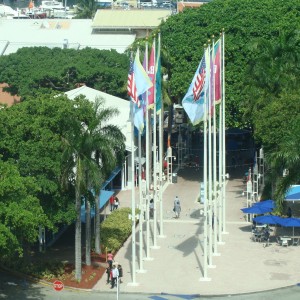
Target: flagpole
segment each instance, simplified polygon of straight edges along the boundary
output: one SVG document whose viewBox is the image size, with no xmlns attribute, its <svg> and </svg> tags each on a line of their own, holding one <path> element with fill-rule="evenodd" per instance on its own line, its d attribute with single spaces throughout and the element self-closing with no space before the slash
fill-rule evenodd
<svg viewBox="0 0 300 300">
<path fill-rule="evenodd" d="M 219 108 L 219 157 L 218 164 L 219 162 L 219 167 L 218 184 L 219 182 L 218 191 L 218 197 L 219 205 L 218 209 L 219 213 L 218 212 L 219 217 L 218 228 L 218 243 L 221 244 L 225 244 L 222 240 L 222 233 L 223 215 L 222 211 L 223 203 L 222 205 L 223 193 L 222 195 L 223 187 L 223 133 L 222 129 L 223 127 L 222 123 L 223 117 L 222 110 L 223 112 L 223 107 L 222 103 L 220 103 Z M 222 77 L 222 34 L 220 34 L 220 40 L 221 54 L 220 61 L 221 59 L 220 68 L 220 76 L 219 80 L 222 87 L 222 81 L 221 83 Z"/>
<path fill-rule="evenodd" d="M 148 98 L 149 94 L 147 90 L 146 95 L 146 215 L 145 213 L 146 217 L 145 216 L 146 222 L 146 256 L 143 260 L 153 260 L 150 256 L 150 227 L 149 212 L 150 190 L 150 169 L 151 171 L 150 162 L 150 150 L 149 143 L 150 145 L 149 132 L 149 131 L 150 124 L 149 119 Z M 146 70 L 148 70 L 148 41 L 146 41 L 146 47 L 145 51 L 146 59 Z"/>
<path fill-rule="evenodd" d="M 201 280 L 199 281 L 210 281 L 211 279 L 207 277 L 208 259 L 208 209 L 207 176 L 207 93 L 205 87 L 204 90 L 204 94 L 205 92 L 204 99 L 204 123 L 203 136 L 204 140 L 203 145 L 203 183 L 204 213 L 204 223 L 203 244 L 203 277 L 199 279 Z M 205 44 L 204 49 L 204 57 L 205 57 L 207 49 Z M 201 191 L 200 193 L 200 198 L 201 196 Z"/>
<path fill-rule="evenodd" d="M 215 49 L 215 44 L 214 35 L 212 38 L 212 54 L 211 52 L 213 65 L 212 74 L 213 83 L 212 86 L 212 96 L 213 118 L 213 199 L 214 203 L 213 224 L 214 224 L 213 229 L 214 242 L 213 253 L 214 256 L 220 256 L 220 253 L 218 253 L 217 248 L 217 240 L 218 226 L 217 221 L 218 223 L 217 199 L 218 201 L 217 192 L 217 165 L 216 136 L 216 113 L 215 92 L 215 54 L 214 47 Z"/>
<path fill-rule="evenodd" d="M 209 191 L 208 196 L 209 194 L 208 209 L 208 215 L 209 221 L 208 219 L 209 227 L 209 242 L 208 246 L 209 250 L 208 253 L 209 263 L 208 267 L 210 268 L 214 268 L 215 267 L 212 263 L 212 250 L 213 246 L 212 231 L 212 198 L 212 148 L 212 129 L 211 102 L 211 96 L 210 75 L 210 61 L 211 49 L 210 42 L 209 40 L 208 51 L 208 57 L 209 57 L 207 65 L 208 65 L 208 71 L 207 78 L 209 82 L 208 85 L 208 96 L 209 110 L 208 117 L 209 115 L 208 124 L 208 183 Z"/>
<path fill-rule="evenodd" d="M 132 255 L 131 259 L 132 263 L 132 282 L 128 284 L 134 286 L 139 285 L 136 281 L 136 231 L 135 233 L 136 226 L 135 205 L 135 182 L 134 178 L 135 172 L 134 173 L 135 164 L 134 160 L 135 156 L 134 151 L 135 153 L 134 136 L 134 122 L 133 107 L 134 103 L 132 101 L 131 104 L 131 136 L 132 134 L 131 141 L 131 163 L 132 179 L 131 192 L 132 190 L 131 197 L 131 211 L 132 233 L 132 237 L 131 241 L 132 247 Z"/>
<path fill-rule="evenodd" d="M 143 193 L 142 188 L 143 190 L 142 181 L 142 166 L 141 159 L 142 155 L 141 150 L 141 132 L 142 131 L 138 130 L 138 144 L 139 164 L 139 207 L 140 211 L 139 216 L 139 270 L 136 271 L 139 273 L 145 273 L 146 271 L 143 266 L 143 224 L 144 220 L 143 219 L 144 212 L 143 197 Z"/>
<path fill-rule="evenodd" d="M 223 229 L 222 233 L 227 235 L 226 228 L 226 194 L 225 192 L 226 188 L 225 183 L 226 185 L 225 179 L 226 181 L 226 139 L 225 130 L 226 132 L 225 123 L 225 72 L 225 33 L 223 29 L 222 36 L 222 106 L 223 104 L 222 108 L 223 120 L 222 118 L 223 126 L 223 144 L 222 142 L 223 150 L 223 187 L 222 191 L 223 197 L 222 201 L 223 205 L 222 204 L 223 210 Z"/>
<path fill-rule="evenodd" d="M 157 245 L 157 143 L 156 139 L 157 135 L 157 131 L 156 104 L 156 99 L 155 86 L 153 90 L 154 92 L 154 96 L 153 117 L 153 197 L 154 203 L 153 226 L 153 244 L 152 249 L 157 249 L 161 248 Z M 156 65 L 155 62 L 155 46 L 154 47 L 154 66 Z M 155 39 L 154 37 L 154 42 L 153 40 L 154 46 L 155 44 Z M 155 75 L 154 77 L 154 85 L 155 83 Z"/>
</svg>

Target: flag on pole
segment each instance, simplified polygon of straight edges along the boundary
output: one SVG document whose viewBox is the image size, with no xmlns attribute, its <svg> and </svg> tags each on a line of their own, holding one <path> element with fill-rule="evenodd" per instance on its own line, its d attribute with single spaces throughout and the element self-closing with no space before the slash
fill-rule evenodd
<svg viewBox="0 0 300 300">
<path fill-rule="evenodd" d="M 208 50 L 205 50 L 205 52 L 196 71 L 196 72 L 188 90 L 182 101 L 183 108 L 184 108 L 189 118 L 193 125 L 200 123 L 204 118 L 204 110 L 205 94 L 205 90 L 207 87 L 206 72 L 207 74 L 206 65 L 209 61 L 207 55 Z"/>
<path fill-rule="evenodd" d="M 220 39 L 215 43 L 214 48 L 214 71 L 213 69 L 214 75 L 214 100 L 216 104 L 219 104 L 221 101 L 222 84 L 221 83 L 221 41 Z"/>
<path fill-rule="evenodd" d="M 153 85 L 151 81 L 148 76 L 147 72 L 144 69 L 140 61 L 139 54 L 139 49 L 138 49 L 136 54 L 134 63 L 133 68 L 135 79 L 137 94 L 139 96 L 141 95 L 152 87 Z"/>
<path fill-rule="evenodd" d="M 136 87 L 134 70 L 133 65 L 134 65 L 133 60 L 133 55 L 131 52 L 130 59 L 130 64 L 128 76 L 127 87 L 128 94 L 131 98 L 132 102 L 133 102 L 139 106 L 140 106 L 139 100 L 137 95 L 137 91 Z"/>
<path fill-rule="evenodd" d="M 148 75 L 153 85 L 149 90 L 148 95 L 148 108 L 153 108 L 155 99 L 155 77 L 155 40 L 154 40 L 151 51 L 150 56 L 148 67 Z"/>
<path fill-rule="evenodd" d="M 139 108 L 140 107 L 140 103 L 139 96 L 146 92 L 149 88 L 153 86 L 153 85 L 149 78 L 140 61 L 139 54 L 139 50 L 138 48 L 133 65 L 132 62 L 132 57 L 131 59 L 129 72 L 128 77 L 128 84 L 127 88 L 128 90 L 128 94 L 131 98 L 133 102 L 137 104 Z"/>
<path fill-rule="evenodd" d="M 194 79 L 195 79 L 193 88 L 193 92 L 194 100 L 197 101 L 200 97 L 200 95 L 203 89 L 205 83 L 206 73 L 206 63 L 205 58 L 201 58 L 203 59 L 201 60 L 198 72 L 196 72 Z"/>
<path fill-rule="evenodd" d="M 161 84 L 161 57 L 160 53 L 161 49 L 160 37 L 160 33 L 159 32 L 158 39 L 158 43 L 156 57 L 156 68 L 155 77 L 156 95 L 156 112 L 158 115 L 161 111 L 162 105 Z"/>
</svg>

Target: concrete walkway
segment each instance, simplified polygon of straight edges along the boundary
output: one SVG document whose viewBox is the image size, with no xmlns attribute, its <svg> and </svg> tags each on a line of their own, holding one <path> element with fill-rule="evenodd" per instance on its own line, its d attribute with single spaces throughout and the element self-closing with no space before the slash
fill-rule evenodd
<svg viewBox="0 0 300 300">
<path fill-rule="evenodd" d="M 256 243 L 251 240 L 251 225 L 246 222 L 243 214 L 239 209 L 246 206 L 246 200 L 242 193 L 244 187 L 241 179 L 232 179 L 228 181 L 226 195 L 227 199 L 226 222 L 226 230 L 228 234 L 222 235 L 224 244 L 218 246 L 219 256 L 214 256 L 212 261 L 216 268 L 208 269 L 208 276 L 212 281 L 199 281 L 203 276 L 203 251 L 202 247 L 203 235 L 203 221 L 200 215 L 201 204 L 196 201 L 199 194 L 199 186 L 200 170 L 195 168 L 187 167 L 178 173 L 178 183 L 169 185 L 163 194 L 164 208 L 164 232 L 165 238 L 157 238 L 158 249 L 151 249 L 150 256 L 154 259 L 143 262 L 146 273 L 136 273 L 137 286 L 131 286 L 132 279 L 131 275 L 131 238 L 126 242 L 116 255 L 115 260 L 123 266 L 124 273 L 123 282 L 120 287 L 121 292 L 187 294 L 217 295 L 247 293 L 261 291 L 294 285 L 300 282 L 300 246 L 283 247 L 276 244 L 274 236 L 270 246 L 264 248 L 262 243 Z M 180 219 L 174 219 L 173 202 L 176 195 L 181 199 L 182 211 Z M 131 197 L 131 191 L 122 191 L 118 196 L 122 206 L 130 207 Z M 111 287 L 105 283 L 106 275 L 94 286 L 94 290 L 109 291 Z M 137 244 L 137 256 L 139 243 L 137 226 L 136 240 Z M 139 270 L 139 258 L 136 257 L 136 269 Z M 274 229 L 273 234 L 277 234 Z"/>
</svg>

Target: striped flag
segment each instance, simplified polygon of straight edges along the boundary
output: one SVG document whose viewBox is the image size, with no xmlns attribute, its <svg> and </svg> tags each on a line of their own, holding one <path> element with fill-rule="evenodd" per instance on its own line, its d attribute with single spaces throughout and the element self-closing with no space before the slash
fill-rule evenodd
<svg viewBox="0 0 300 300">
<path fill-rule="evenodd" d="M 203 57 L 201 61 L 199 69 L 195 79 L 194 84 L 193 90 L 194 100 L 196 101 L 199 99 L 205 83 L 206 73 L 206 66 L 205 57 Z"/>
<path fill-rule="evenodd" d="M 128 94 L 131 98 L 134 103 L 137 104 L 138 107 L 140 107 L 140 102 L 138 98 L 136 85 L 135 81 L 134 66 L 133 59 L 133 55 L 131 52 L 130 61 L 130 65 L 129 69 L 127 86 Z"/>
</svg>

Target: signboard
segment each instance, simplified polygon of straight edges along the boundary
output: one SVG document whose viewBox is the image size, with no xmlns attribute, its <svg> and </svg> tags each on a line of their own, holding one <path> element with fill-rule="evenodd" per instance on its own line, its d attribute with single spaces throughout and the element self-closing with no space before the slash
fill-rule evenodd
<svg viewBox="0 0 300 300">
<path fill-rule="evenodd" d="M 58 291 L 58 292 L 62 290 L 63 290 L 64 286 L 63 282 L 59 281 L 60 280 L 56 280 L 53 282 L 53 286 L 54 290 Z"/>
</svg>

